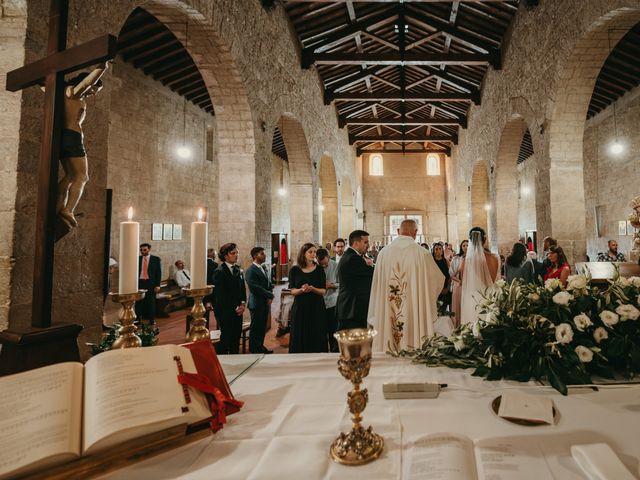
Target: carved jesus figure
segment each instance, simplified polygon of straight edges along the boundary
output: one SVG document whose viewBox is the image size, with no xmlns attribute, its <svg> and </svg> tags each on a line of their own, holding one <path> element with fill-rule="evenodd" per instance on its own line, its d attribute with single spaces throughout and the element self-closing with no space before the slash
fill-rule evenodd
<svg viewBox="0 0 640 480">
<path fill-rule="evenodd" d="M 99 92 L 103 86 L 101 79 L 109 64 L 105 62 L 89 73 L 83 72 L 67 81 L 64 96 L 64 121 L 62 133 L 60 159 L 65 174 L 58 184 L 58 195 L 56 209 L 59 217 L 70 229 L 77 226 L 74 211 L 82 195 L 85 185 L 88 180 L 88 163 L 85 148 L 84 150 L 82 125 L 86 115 L 86 98 Z"/>
</svg>

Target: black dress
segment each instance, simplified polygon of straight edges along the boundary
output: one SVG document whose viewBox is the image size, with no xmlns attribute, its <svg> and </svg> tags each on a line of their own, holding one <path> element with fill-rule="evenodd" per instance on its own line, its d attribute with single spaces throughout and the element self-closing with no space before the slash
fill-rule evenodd
<svg viewBox="0 0 640 480">
<path fill-rule="evenodd" d="M 291 315 L 291 329 L 289 353 L 305 353 L 324 352 L 328 351 L 326 332 L 325 306 L 323 297 L 314 293 L 305 293 L 294 297 Z M 326 289 L 326 276 L 323 268 L 318 266 L 311 272 L 307 273 L 303 272 L 298 266 L 293 266 L 289 273 L 289 288 L 301 288 L 305 283 L 318 288 Z"/>
</svg>

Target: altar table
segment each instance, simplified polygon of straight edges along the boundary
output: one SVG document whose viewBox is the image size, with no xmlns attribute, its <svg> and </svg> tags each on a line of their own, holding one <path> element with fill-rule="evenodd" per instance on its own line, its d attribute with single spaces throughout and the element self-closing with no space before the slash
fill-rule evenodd
<svg viewBox="0 0 640 480">
<path fill-rule="evenodd" d="M 331 442 L 341 430 L 346 432 L 350 427 L 346 398 L 351 386 L 337 371 L 338 354 L 289 354 L 258 357 L 247 355 L 220 357 L 226 373 L 235 377 L 242 373 L 232 384 L 234 395 L 246 404 L 240 412 L 229 417 L 224 429 L 211 437 L 113 473 L 107 478 L 130 479 L 140 478 L 169 479 L 178 478 L 219 480 L 260 479 L 398 479 L 402 477 L 403 446 L 412 439 L 426 434 L 447 432 L 465 435 L 474 440 L 499 437 L 526 437 L 539 446 L 555 478 L 566 480 L 585 478 L 569 453 L 571 444 L 608 443 L 632 474 L 638 476 L 640 460 L 640 385 L 603 388 L 597 391 L 588 388 L 572 389 L 566 398 L 550 388 L 533 383 L 491 382 L 470 375 L 470 371 L 442 368 L 429 368 L 382 354 L 374 355 L 370 374 L 362 385 L 369 390 L 369 403 L 363 415 L 365 427 L 369 425 L 385 438 L 385 449 L 381 458 L 365 466 L 349 467 L 336 464 L 330 460 L 328 451 Z M 516 425 L 496 416 L 490 406 L 493 399 L 507 390 L 549 396 L 560 414 L 555 425 L 528 427 Z M 438 399 L 384 400 L 381 385 L 386 382 L 426 382 L 447 383 Z"/>
</svg>

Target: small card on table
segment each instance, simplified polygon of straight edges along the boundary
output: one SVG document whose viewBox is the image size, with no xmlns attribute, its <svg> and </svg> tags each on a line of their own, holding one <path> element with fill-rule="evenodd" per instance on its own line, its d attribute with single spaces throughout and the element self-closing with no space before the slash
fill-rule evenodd
<svg viewBox="0 0 640 480">
<path fill-rule="evenodd" d="M 553 403 L 550 398 L 537 396 L 514 392 L 503 393 L 498 412 L 498 416 L 510 419 L 523 420 L 538 423 L 554 424 Z"/>
</svg>

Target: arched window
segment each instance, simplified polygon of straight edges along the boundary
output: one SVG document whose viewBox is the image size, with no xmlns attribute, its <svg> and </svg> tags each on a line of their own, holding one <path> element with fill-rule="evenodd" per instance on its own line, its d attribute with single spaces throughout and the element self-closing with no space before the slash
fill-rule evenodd
<svg viewBox="0 0 640 480">
<path fill-rule="evenodd" d="M 370 155 L 369 162 L 369 174 L 372 176 L 383 176 L 383 160 L 382 156 L 378 154 Z"/>
<path fill-rule="evenodd" d="M 440 176 L 440 160 L 439 155 L 435 154 L 429 154 L 427 157 L 427 176 Z"/>
</svg>

